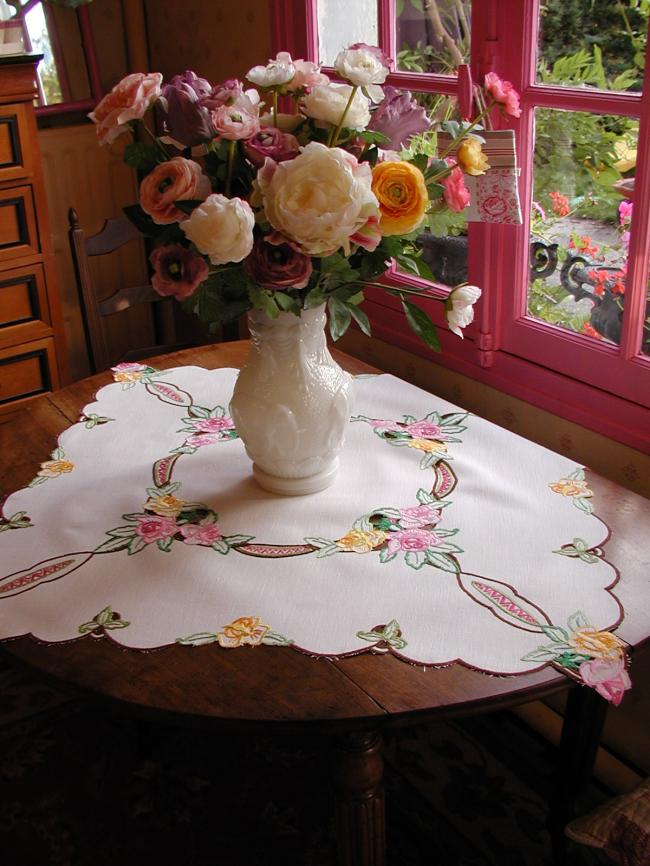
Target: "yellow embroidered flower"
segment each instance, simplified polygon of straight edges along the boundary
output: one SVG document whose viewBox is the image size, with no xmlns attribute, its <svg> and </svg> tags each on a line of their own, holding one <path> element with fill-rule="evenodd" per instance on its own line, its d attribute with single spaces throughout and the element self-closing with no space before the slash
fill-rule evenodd
<svg viewBox="0 0 650 866">
<path fill-rule="evenodd" d="M 388 533 L 381 530 L 355 530 L 353 529 L 341 538 L 335 541 L 336 545 L 343 550 L 358 553 L 366 553 L 380 546 L 388 538 Z"/>
<path fill-rule="evenodd" d="M 124 371 L 122 372 L 114 372 L 113 377 L 115 382 L 139 382 L 142 375 L 140 371 Z"/>
<path fill-rule="evenodd" d="M 41 463 L 41 467 L 37 474 L 39 477 L 53 478 L 63 474 L 72 472 L 74 468 L 74 464 L 68 460 L 59 459 L 55 460 L 52 460 Z"/>
<path fill-rule="evenodd" d="M 247 644 L 252 646 L 260 644 L 266 634 L 270 630 L 270 626 L 263 624 L 259 617 L 252 616 L 238 618 L 228 625 L 223 627 L 223 630 L 217 633 L 216 637 L 218 642 L 221 646 L 226 648 L 237 647 Z"/>
<path fill-rule="evenodd" d="M 155 497 L 151 497 L 143 504 L 143 509 L 151 511 L 160 516 L 175 517 L 180 513 L 186 501 L 170 494 L 167 494 Z"/>
<path fill-rule="evenodd" d="M 593 491 L 588 488 L 586 481 L 564 478 L 558 482 L 550 484 L 550 488 L 555 492 L 567 497 L 589 497 L 593 496 Z"/>
<path fill-rule="evenodd" d="M 483 175 L 490 167 L 487 159 L 482 150 L 481 142 L 476 138 L 470 136 L 461 143 L 457 151 L 456 156 L 457 162 L 465 173 L 471 176 L 476 176 Z"/>
<path fill-rule="evenodd" d="M 440 453 L 442 454 L 447 453 L 447 448 L 446 443 L 425 439 L 415 438 L 406 442 L 407 446 L 429 453 Z"/>
<path fill-rule="evenodd" d="M 598 631 L 589 625 L 575 631 L 569 640 L 569 644 L 585 655 L 606 659 L 618 659 L 623 653 L 624 645 L 616 635 L 605 631 Z"/>
</svg>

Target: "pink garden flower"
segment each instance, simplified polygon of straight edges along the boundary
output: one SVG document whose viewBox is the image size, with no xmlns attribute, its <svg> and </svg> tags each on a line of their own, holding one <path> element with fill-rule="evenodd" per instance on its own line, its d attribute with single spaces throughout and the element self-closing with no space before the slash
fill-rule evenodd
<svg viewBox="0 0 650 866">
<path fill-rule="evenodd" d="M 98 104 L 93 112 L 87 116 L 97 125 L 97 135 L 101 144 L 111 144 L 119 135 L 129 130 L 129 121 L 142 119 L 149 107 L 161 94 L 162 75 L 158 73 L 133 73 L 122 79 Z"/>
<path fill-rule="evenodd" d="M 172 296 L 180 301 L 189 297 L 208 276 L 208 266 L 204 259 L 191 249 L 178 244 L 169 244 L 154 249 L 150 255 L 149 260 L 154 270 L 151 283 L 155 291 L 162 296 Z"/>
<path fill-rule="evenodd" d="M 434 532 L 421 529 L 422 528 L 413 528 L 411 529 L 406 529 L 395 532 L 391 532 L 388 543 L 387 548 L 389 555 L 401 551 L 425 551 L 439 544 L 440 540 Z"/>
<path fill-rule="evenodd" d="M 254 166 L 261 167 L 267 157 L 278 163 L 294 158 L 298 155 L 300 144 L 293 134 L 282 131 L 276 127 L 263 126 L 253 137 L 245 141 L 244 148 L 247 157 Z"/>
<path fill-rule="evenodd" d="M 231 418 L 227 416 L 224 416 L 220 418 L 212 418 L 200 419 L 193 424 L 195 430 L 206 433 L 217 433 L 228 430 L 234 429 L 234 424 Z"/>
<path fill-rule="evenodd" d="M 451 210 L 459 212 L 465 209 L 470 203 L 471 197 L 464 180 L 464 174 L 461 168 L 457 166 L 452 169 L 451 174 L 441 180 L 444 189 L 443 196 L 445 201 Z"/>
<path fill-rule="evenodd" d="M 495 72 L 489 72 L 485 77 L 485 88 L 489 95 L 499 104 L 503 107 L 503 111 L 507 114 L 517 118 L 521 115 L 519 94 L 515 89 L 511 82 L 502 80 Z"/>
<path fill-rule="evenodd" d="M 405 431 L 415 437 L 420 438 L 443 439 L 445 438 L 441 427 L 423 419 L 422 421 L 415 422 L 406 426 Z"/>
<path fill-rule="evenodd" d="M 626 670 L 623 658 L 613 659 L 596 658 L 583 662 L 579 667 L 579 673 L 585 684 L 594 688 L 602 697 L 611 702 L 614 706 L 618 706 L 621 702 L 625 691 L 631 688 L 631 680 Z"/>
<path fill-rule="evenodd" d="M 168 517 L 156 515 L 139 515 L 137 518 L 137 524 L 134 531 L 148 544 L 169 538 L 175 534 L 179 528 L 174 517 Z"/>
<path fill-rule="evenodd" d="M 250 139 L 260 131 L 259 112 L 259 106 L 246 94 L 252 91 L 248 91 L 238 97 L 233 104 L 228 103 L 216 108 L 211 114 L 211 120 L 217 135 L 226 140 L 237 140 Z"/>
<path fill-rule="evenodd" d="M 197 545 L 210 546 L 223 536 L 219 527 L 215 522 L 210 524 L 186 524 L 181 527 L 180 530 L 184 543 L 190 545 Z"/>
<path fill-rule="evenodd" d="M 427 525 L 434 525 L 439 522 L 441 515 L 441 510 L 426 504 L 422 504 L 417 506 L 400 509 L 400 525 L 405 529 L 417 529 Z"/>
</svg>

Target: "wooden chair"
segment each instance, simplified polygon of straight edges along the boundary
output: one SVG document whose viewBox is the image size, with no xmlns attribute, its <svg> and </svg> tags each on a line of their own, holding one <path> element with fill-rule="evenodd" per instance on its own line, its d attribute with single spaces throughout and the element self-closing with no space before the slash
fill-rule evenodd
<svg viewBox="0 0 650 866">
<path fill-rule="evenodd" d="M 100 301 L 93 281 L 89 258 L 113 253 L 125 244 L 142 236 L 125 217 L 106 220 L 101 230 L 90 237 L 86 237 L 74 208 L 70 208 L 68 213 L 70 246 L 76 274 L 89 358 L 93 372 L 104 371 L 117 361 L 138 360 L 155 354 L 187 347 L 176 344 L 176 332 L 171 301 L 158 295 L 150 285 L 143 285 L 120 288 L 107 298 Z M 102 320 L 106 317 L 145 303 L 156 304 L 160 311 L 158 315 L 154 314 L 155 345 L 131 350 L 116 359 L 111 352 Z"/>
</svg>

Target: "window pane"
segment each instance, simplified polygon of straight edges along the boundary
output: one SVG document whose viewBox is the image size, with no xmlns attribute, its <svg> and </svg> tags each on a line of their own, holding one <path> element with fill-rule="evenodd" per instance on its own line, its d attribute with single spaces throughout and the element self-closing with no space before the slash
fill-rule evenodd
<svg viewBox="0 0 650 866">
<path fill-rule="evenodd" d="M 363 42 L 375 46 L 378 42 L 377 0 L 318 0 L 317 6 L 318 24 L 319 59 L 322 64 L 331 66 L 340 50 L 357 42 Z"/>
<path fill-rule="evenodd" d="M 538 108 L 536 115 L 536 141 L 534 159 L 534 189 L 531 214 L 530 281 L 527 310 L 531 316 L 582 334 L 587 338 L 619 343 L 624 304 L 626 271 L 632 203 L 618 191 L 625 188 L 625 177 L 634 174 L 638 123 L 635 119 Z"/>
<path fill-rule="evenodd" d="M 649 7 L 647 3 L 612 0 L 544 0 L 540 10 L 540 39 L 538 49 L 538 81 L 550 84 L 573 86 L 589 86 L 610 90 L 641 90 L 646 47 Z"/>
<path fill-rule="evenodd" d="M 445 74 L 454 74 L 459 64 L 469 62 L 470 40 L 471 0 L 435 0 L 429 3 L 422 0 L 398 0 L 396 5 L 397 19 L 397 41 L 398 51 L 397 66 L 399 70 Z"/>
</svg>

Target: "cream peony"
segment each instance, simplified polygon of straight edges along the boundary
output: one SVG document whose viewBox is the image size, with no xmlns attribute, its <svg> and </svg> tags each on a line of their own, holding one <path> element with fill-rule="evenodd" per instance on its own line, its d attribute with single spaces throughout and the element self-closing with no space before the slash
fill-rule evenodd
<svg viewBox="0 0 650 866">
<path fill-rule="evenodd" d="M 247 79 L 256 85 L 265 88 L 281 86 L 286 84 L 292 80 L 296 72 L 295 67 L 289 52 L 279 52 L 274 60 L 270 60 L 266 66 L 256 66 L 250 69 L 246 74 Z"/>
<path fill-rule="evenodd" d="M 277 164 L 268 158 L 258 174 L 258 186 L 267 219 L 273 227 L 308 255 L 330 255 L 342 246 L 347 256 L 350 252 L 351 236 L 373 219 L 380 217 L 377 200 L 371 189 L 372 175 L 369 163 L 359 163 L 354 156 L 339 148 L 329 148 L 319 142 L 312 142 L 293 160 Z"/>
<path fill-rule="evenodd" d="M 330 84 L 324 85 L 318 85 L 312 88 L 311 92 L 305 95 L 301 101 L 301 109 L 305 115 L 319 121 L 324 121 L 336 126 L 342 118 L 352 90 L 351 86 L 346 84 Z M 345 117 L 344 125 L 348 128 L 358 130 L 364 130 L 370 121 L 369 99 L 360 91 L 357 91 Z"/>
<path fill-rule="evenodd" d="M 224 195 L 215 193 L 208 196 L 202 204 L 195 208 L 189 218 L 179 223 L 186 236 L 200 252 L 208 256 L 213 265 L 218 265 L 241 261 L 251 252 L 253 245 L 253 229 L 255 221 L 252 209 L 248 203 L 238 198 L 228 198 Z"/>
<path fill-rule="evenodd" d="M 462 339 L 463 337 L 462 328 L 466 327 L 474 320 L 474 315 L 473 304 L 481 297 L 481 291 L 478 287 L 470 285 L 466 285 L 455 288 L 449 295 L 445 305 L 445 312 L 448 325 L 450 330 Z"/>
<path fill-rule="evenodd" d="M 338 53 L 334 63 L 336 71 L 343 77 L 355 85 L 365 87 L 384 83 L 390 69 L 391 59 L 377 47 L 368 45 L 364 43 L 357 43 Z"/>
</svg>

